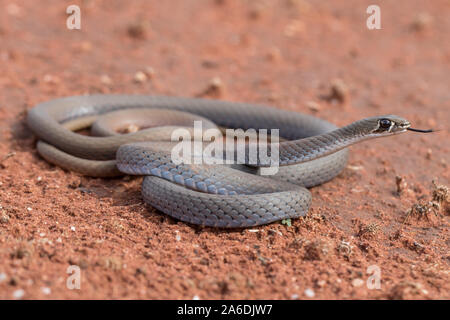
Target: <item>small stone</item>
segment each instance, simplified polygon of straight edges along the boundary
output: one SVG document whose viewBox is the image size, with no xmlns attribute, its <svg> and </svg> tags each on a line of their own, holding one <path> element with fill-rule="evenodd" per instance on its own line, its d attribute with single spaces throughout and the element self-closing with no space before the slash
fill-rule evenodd
<svg viewBox="0 0 450 320">
<path fill-rule="evenodd" d="M 223 95 L 225 91 L 225 87 L 223 82 L 222 81 L 219 77 L 216 77 L 212 78 L 208 86 L 204 91 L 197 95 L 200 97 L 205 96 L 210 96 L 218 98 L 222 96 Z"/>
<path fill-rule="evenodd" d="M 356 287 L 360 287 L 364 284 L 364 280 L 357 278 L 352 281 L 352 286 Z"/>
<path fill-rule="evenodd" d="M 308 101 L 306 104 L 306 105 L 311 111 L 316 112 L 320 111 L 321 109 L 321 108 L 320 104 L 314 101 Z"/>
<path fill-rule="evenodd" d="M 75 232 L 76 230 L 77 229 L 73 226 L 70 227 L 71 231 Z"/>
<path fill-rule="evenodd" d="M 324 260 L 325 258 L 329 253 L 329 249 L 328 245 L 325 241 L 319 240 L 316 241 L 307 243 L 305 246 L 305 252 L 304 259 L 307 260 Z"/>
<path fill-rule="evenodd" d="M 52 294 L 51 293 L 51 289 L 47 287 L 42 287 L 41 290 L 42 293 L 46 295 Z"/>
<path fill-rule="evenodd" d="M 450 202 L 450 190 L 447 186 L 443 185 L 438 185 L 434 180 L 433 182 L 433 186 L 434 188 L 432 192 L 432 199 L 440 205 L 446 202 Z"/>
<path fill-rule="evenodd" d="M 396 190 L 397 194 L 403 193 L 401 192 L 407 188 L 407 184 L 404 178 L 405 177 L 399 176 L 398 175 L 395 177 L 396 183 Z"/>
<path fill-rule="evenodd" d="M 102 75 L 100 78 L 101 83 L 105 85 L 111 85 L 112 83 L 112 82 L 111 78 L 107 75 Z"/>
<path fill-rule="evenodd" d="M 200 297 L 197 295 L 193 295 L 195 296 L 191 299 L 194 300 L 200 300 Z"/>
<path fill-rule="evenodd" d="M 47 83 L 53 85 L 60 83 L 60 79 L 56 76 L 50 75 L 51 74 L 47 74 L 45 75 L 44 75 L 43 79 L 44 83 Z"/>
<path fill-rule="evenodd" d="M 146 74 L 144 72 L 140 71 L 138 71 L 134 76 L 134 81 L 137 83 L 142 83 L 146 82 L 148 78 Z"/>
<path fill-rule="evenodd" d="M 137 125 L 133 123 L 128 124 L 123 130 L 120 130 L 121 133 L 134 133 L 140 130 L 140 127 Z"/>
<path fill-rule="evenodd" d="M 313 289 L 309 288 L 307 288 L 304 292 L 305 295 L 309 298 L 313 298 L 315 297 L 315 293 Z"/>
<path fill-rule="evenodd" d="M 358 166 L 348 165 L 347 168 L 354 171 L 359 171 L 364 169 L 364 167 L 362 166 Z"/>
<path fill-rule="evenodd" d="M 295 300 L 299 298 L 299 295 L 297 294 L 292 294 L 291 297 L 292 300 Z"/>
<path fill-rule="evenodd" d="M 201 64 L 204 68 L 213 69 L 218 67 L 219 66 L 218 62 L 214 61 L 215 60 L 206 59 L 202 61 Z"/>
<path fill-rule="evenodd" d="M 0 273 L 0 283 L 4 282 L 7 278 L 7 275 L 4 273 Z"/>
<path fill-rule="evenodd" d="M 0 223 L 4 223 L 4 224 L 8 223 L 10 218 L 6 214 L 2 214 L 0 217 Z"/>
<path fill-rule="evenodd" d="M 25 296 L 25 291 L 22 289 L 17 289 L 19 290 L 15 290 L 13 293 L 13 294 L 14 299 L 19 299 L 23 298 L 24 294 Z"/>
<path fill-rule="evenodd" d="M 336 79 L 332 81 L 331 86 L 331 92 L 329 98 L 329 100 L 337 100 L 341 103 L 343 103 L 347 101 L 349 97 L 349 91 L 348 87 L 345 82 L 341 79 Z"/>
<path fill-rule="evenodd" d="M 156 70 L 155 72 L 154 68 L 150 67 L 146 67 L 144 71 L 144 72 L 150 80 L 152 78 L 156 75 Z"/>
<path fill-rule="evenodd" d="M 427 28 L 432 23 L 433 19 L 433 17 L 429 14 L 425 12 L 421 12 L 423 13 L 420 13 L 416 16 L 411 24 L 411 29 L 418 32 L 422 31 Z"/>
<path fill-rule="evenodd" d="M 103 261 L 102 260 L 104 268 L 110 269 L 116 271 L 124 269 L 126 265 L 124 264 L 123 263 L 121 259 L 113 256 L 105 258 Z"/>
<path fill-rule="evenodd" d="M 324 287 L 326 285 L 326 281 L 324 280 L 321 280 L 317 281 L 317 286 L 322 287 Z"/>
<path fill-rule="evenodd" d="M 211 81 L 210 83 L 211 87 L 216 88 L 214 89 L 219 89 L 223 87 L 223 83 L 221 79 L 218 77 L 214 77 Z"/>
<path fill-rule="evenodd" d="M 31 207 L 27 207 L 27 209 L 30 213 L 33 209 Z"/>
<path fill-rule="evenodd" d="M 148 251 L 145 251 L 143 254 L 143 256 L 147 259 L 153 258 L 153 256 L 154 256 L 152 252 Z"/>
<path fill-rule="evenodd" d="M 278 62 L 282 60 L 282 55 L 280 49 L 276 47 L 274 47 L 270 49 L 267 55 L 267 59 L 270 61 L 274 62 Z"/>
<path fill-rule="evenodd" d="M 127 32 L 130 37 L 136 39 L 146 39 L 148 34 L 149 28 L 149 24 L 143 21 L 139 21 L 137 22 L 129 25 L 127 29 Z"/>
</svg>

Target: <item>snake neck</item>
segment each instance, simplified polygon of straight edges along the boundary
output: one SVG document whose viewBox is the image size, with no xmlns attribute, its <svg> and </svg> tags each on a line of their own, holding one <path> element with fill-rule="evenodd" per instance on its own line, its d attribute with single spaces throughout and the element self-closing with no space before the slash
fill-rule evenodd
<svg viewBox="0 0 450 320">
<path fill-rule="evenodd" d="M 378 135 L 373 134 L 368 129 L 366 118 L 346 126 L 324 134 L 309 137 L 301 139 L 276 143 L 272 143 L 267 146 L 266 150 L 262 150 L 258 145 L 258 156 L 255 165 L 255 159 L 251 158 L 250 147 L 246 146 L 246 164 L 259 167 L 266 167 L 276 165 L 283 166 L 302 163 L 310 161 L 329 155 L 361 141 L 378 137 Z"/>
</svg>

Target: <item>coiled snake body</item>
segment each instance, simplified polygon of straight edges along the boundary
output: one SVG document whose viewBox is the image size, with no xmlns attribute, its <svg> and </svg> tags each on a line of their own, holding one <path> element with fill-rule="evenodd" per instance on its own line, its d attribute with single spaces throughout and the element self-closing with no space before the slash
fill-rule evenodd
<svg viewBox="0 0 450 320">
<path fill-rule="evenodd" d="M 306 188 L 328 181 L 341 172 L 346 165 L 348 154 L 347 146 L 363 140 L 405 132 L 410 126 L 409 121 L 393 115 L 363 119 L 339 129 L 330 123 L 308 115 L 252 104 L 202 99 L 131 95 L 93 95 L 61 98 L 39 104 L 28 112 L 27 124 L 39 138 L 38 151 L 48 161 L 70 170 L 93 176 L 113 176 L 121 173 L 145 175 L 142 190 L 144 200 L 152 206 L 177 219 L 190 223 L 218 227 L 249 227 L 289 218 L 295 218 L 307 214 L 312 197 Z M 158 127 L 131 133 L 97 137 L 78 134 L 72 131 L 89 126 L 97 120 L 112 112 L 121 112 L 120 118 L 131 116 L 138 109 L 153 112 L 171 118 L 165 129 L 173 130 L 175 124 L 183 125 L 192 120 L 199 119 L 212 126 L 216 124 L 222 127 L 248 129 L 278 129 L 281 137 L 288 140 L 279 143 L 279 172 L 272 176 L 260 176 L 257 166 L 240 166 L 174 164 L 171 160 L 170 142 L 160 142 Z"/>
</svg>

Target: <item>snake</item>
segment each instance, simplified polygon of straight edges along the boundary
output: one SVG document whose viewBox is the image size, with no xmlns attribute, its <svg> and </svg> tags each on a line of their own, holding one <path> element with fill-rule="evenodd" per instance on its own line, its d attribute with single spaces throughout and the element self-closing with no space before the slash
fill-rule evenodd
<svg viewBox="0 0 450 320">
<path fill-rule="evenodd" d="M 334 178 L 346 167 L 349 154 L 348 147 L 365 140 L 399 134 L 409 130 L 423 132 L 432 131 L 411 128 L 410 122 L 400 116 L 388 115 L 369 117 L 339 128 L 328 121 L 309 115 L 258 104 L 209 99 L 143 95 L 91 95 L 63 97 L 40 103 L 29 110 L 27 116 L 27 125 L 38 138 L 37 151 L 47 161 L 68 170 L 95 177 L 109 177 L 127 174 L 144 176 L 141 189 L 143 200 L 151 206 L 176 219 L 190 224 L 222 228 L 245 228 L 306 216 L 312 201 L 311 193 L 308 188 L 322 184 Z M 252 130 L 270 129 L 270 133 L 277 132 L 282 139 L 267 151 L 278 150 L 277 171 L 271 175 L 263 174 L 262 169 L 268 166 L 267 162 L 257 161 L 251 164 L 247 155 L 241 163 L 209 164 L 203 163 L 173 162 L 172 151 L 176 142 L 170 134 L 181 127 L 192 134 L 192 123 L 200 120 L 205 128 Z M 140 130 L 120 132 L 120 128 L 131 124 L 144 128 Z M 81 134 L 77 131 L 91 127 L 93 131 L 92 135 Z M 249 151 L 249 142 L 244 151 Z M 207 142 L 200 140 L 201 146 Z"/>
</svg>

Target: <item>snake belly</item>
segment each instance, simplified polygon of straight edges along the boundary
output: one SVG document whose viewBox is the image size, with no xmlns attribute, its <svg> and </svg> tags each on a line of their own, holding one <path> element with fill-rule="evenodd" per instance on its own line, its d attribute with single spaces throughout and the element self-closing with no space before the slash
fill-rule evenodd
<svg viewBox="0 0 450 320">
<path fill-rule="evenodd" d="M 339 174 L 347 164 L 348 148 L 338 149 L 318 158 L 314 157 L 314 145 L 320 148 L 322 141 L 311 138 L 338 129 L 333 124 L 308 115 L 255 104 L 203 99 L 137 95 L 89 95 L 61 98 L 41 103 L 28 112 L 27 124 L 39 139 L 38 151 L 48 161 L 67 169 L 95 176 L 109 176 L 118 174 L 117 168 L 123 173 L 145 175 L 142 187 L 143 198 L 150 205 L 175 218 L 185 222 L 207 226 L 229 228 L 249 227 L 306 215 L 311 202 L 311 194 L 306 188 L 322 184 Z M 309 156 L 314 160 L 305 160 L 305 155 L 296 153 L 296 148 L 288 148 L 286 152 L 291 158 L 299 158 L 301 163 L 285 163 L 274 176 L 260 176 L 256 167 L 238 166 L 173 164 L 170 158 L 170 142 L 156 142 L 150 131 L 145 130 L 127 134 L 99 137 L 80 135 L 63 125 L 81 119 L 94 119 L 114 111 L 130 109 L 161 109 L 186 112 L 209 120 L 219 126 L 237 129 L 279 129 L 279 135 L 286 140 L 304 141 L 310 147 Z"/>
</svg>

